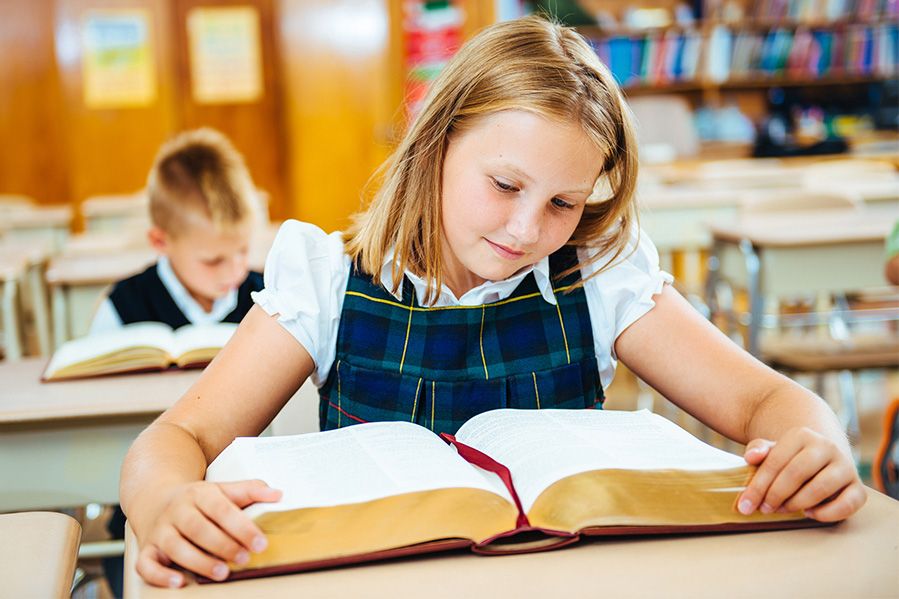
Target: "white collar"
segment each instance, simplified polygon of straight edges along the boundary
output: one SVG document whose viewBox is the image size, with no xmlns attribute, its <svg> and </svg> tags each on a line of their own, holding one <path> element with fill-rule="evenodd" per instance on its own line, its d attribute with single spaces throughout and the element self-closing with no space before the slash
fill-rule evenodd
<svg viewBox="0 0 899 599">
<path fill-rule="evenodd" d="M 539 292 L 548 303 L 556 305 L 556 299 L 553 291 L 549 268 L 549 258 L 545 257 L 533 265 L 523 268 L 510 277 L 500 281 L 487 281 L 463 294 L 462 298 L 456 298 L 453 292 L 444 284 L 441 289 L 436 301 L 432 305 L 436 307 L 458 305 L 473 306 L 491 303 L 506 299 L 527 275 L 533 272 Z M 391 248 L 385 256 L 380 275 L 380 282 L 389 292 L 393 287 L 392 266 L 394 259 L 394 249 Z M 419 305 L 424 305 L 424 298 L 427 288 L 424 279 L 406 270 L 404 274 L 413 285 Z M 393 296 L 402 302 L 402 284 Z"/>
<path fill-rule="evenodd" d="M 156 264 L 157 273 L 162 283 L 175 303 L 190 323 L 195 324 L 206 324 L 220 322 L 237 307 L 237 290 L 233 289 L 223 296 L 214 300 L 212 309 L 207 313 L 187 290 L 172 269 L 170 262 L 166 256 L 160 256 Z"/>
</svg>

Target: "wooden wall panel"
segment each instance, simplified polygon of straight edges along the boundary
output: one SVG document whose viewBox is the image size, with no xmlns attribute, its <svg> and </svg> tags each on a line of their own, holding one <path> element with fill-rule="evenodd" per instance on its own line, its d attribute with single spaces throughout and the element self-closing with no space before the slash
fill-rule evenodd
<svg viewBox="0 0 899 599">
<path fill-rule="evenodd" d="M 270 193 L 270 212 L 273 218 L 283 218 L 288 215 L 287 198 L 286 152 L 287 146 L 282 125 L 280 71 L 278 52 L 276 15 L 273 0 L 174 0 L 173 31 L 181 128 L 188 129 L 203 126 L 212 126 L 227 135 L 244 156 L 256 185 Z M 204 6 L 253 6 L 258 10 L 260 25 L 260 38 L 264 88 L 262 96 L 253 102 L 219 104 L 197 103 L 192 95 L 187 17 L 191 9 Z"/>
<path fill-rule="evenodd" d="M 0 140 L 0 193 L 25 194 L 42 203 L 65 203 L 69 201 L 68 171 L 64 154 L 59 151 L 64 145 L 65 134 L 54 53 L 53 28 L 54 0 L 0 0 Z"/>
<path fill-rule="evenodd" d="M 170 55 L 171 41 L 169 1 L 164 0 L 57 0 L 55 25 L 57 58 L 62 84 L 63 112 L 67 128 L 67 162 L 69 166 L 72 197 L 76 203 L 92 195 L 131 192 L 144 186 L 147 174 L 159 145 L 175 131 L 177 120 L 174 101 L 174 80 Z M 83 95 L 82 48 L 80 43 L 84 16 L 91 9 L 131 9 L 144 9 L 150 17 L 150 38 L 156 71 L 157 91 L 155 100 L 147 106 L 97 109 L 86 106 Z"/>
<path fill-rule="evenodd" d="M 293 188 L 292 215 L 313 223 L 328 231 L 345 227 L 351 214 L 359 209 L 362 190 L 371 173 L 387 157 L 390 132 L 401 86 L 391 76 L 389 56 L 390 25 L 388 0 L 281 0 L 279 6 L 286 128 L 289 141 L 288 166 Z"/>
</svg>

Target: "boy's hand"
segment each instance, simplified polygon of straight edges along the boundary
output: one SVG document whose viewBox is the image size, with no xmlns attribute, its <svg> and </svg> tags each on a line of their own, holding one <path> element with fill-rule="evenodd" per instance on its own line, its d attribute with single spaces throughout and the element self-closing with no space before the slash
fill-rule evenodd
<svg viewBox="0 0 899 599">
<path fill-rule="evenodd" d="M 177 588 L 185 583 L 184 574 L 168 566 L 175 564 L 214 580 L 223 580 L 230 574 L 226 560 L 240 565 L 249 561 L 249 552 L 260 552 L 266 548 L 267 540 L 255 523 L 240 510 L 255 502 L 272 502 L 280 499 L 281 491 L 270 488 L 261 479 L 226 483 L 194 482 L 177 489 L 141 544 L 136 565 L 137 571 L 144 580 L 153 585 Z"/>
<path fill-rule="evenodd" d="M 757 509 L 763 513 L 802 511 L 808 517 L 824 522 L 843 520 L 861 508 L 867 496 L 852 460 L 835 442 L 812 430 L 804 427 L 788 430 L 777 443 L 764 439 L 755 439 L 747 445 L 744 457 L 747 463 L 759 467 L 738 501 L 738 510 L 747 516 Z"/>
</svg>

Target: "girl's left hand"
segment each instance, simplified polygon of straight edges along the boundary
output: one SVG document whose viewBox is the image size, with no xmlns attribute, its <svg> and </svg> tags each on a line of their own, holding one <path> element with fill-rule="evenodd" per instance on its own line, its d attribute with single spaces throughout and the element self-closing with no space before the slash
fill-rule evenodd
<svg viewBox="0 0 899 599">
<path fill-rule="evenodd" d="M 747 445 L 744 457 L 747 463 L 759 467 L 738 501 L 738 510 L 747 516 L 757 509 L 762 513 L 803 511 L 807 517 L 824 522 L 843 520 L 860 509 L 868 497 L 851 458 L 832 440 L 808 428 L 790 428 L 777 443 L 764 439 L 754 439 Z"/>
</svg>

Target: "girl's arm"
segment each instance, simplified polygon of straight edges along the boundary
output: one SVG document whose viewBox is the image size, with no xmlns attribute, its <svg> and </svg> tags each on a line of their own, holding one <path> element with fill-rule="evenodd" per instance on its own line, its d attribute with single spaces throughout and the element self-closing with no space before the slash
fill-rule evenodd
<svg viewBox="0 0 899 599">
<path fill-rule="evenodd" d="M 745 459 L 751 464 L 759 464 L 759 468 L 738 502 L 740 511 L 747 514 L 759 509 L 766 514 L 782 508 L 788 511 L 805 510 L 809 516 L 824 521 L 843 520 L 864 505 L 866 495 L 854 465 L 847 440 L 833 412 L 820 398 L 788 378 L 774 371 L 737 346 L 697 312 L 672 288 L 666 285 L 661 293 L 653 297 L 656 306 L 620 334 L 615 344 L 616 354 L 625 365 L 670 400 L 705 424 L 734 440 L 747 444 Z"/>
<path fill-rule="evenodd" d="M 257 501 L 276 501 L 281 493 L 256 480 L 221 484 L 203 482 L 207 465 L 237 436 L 255 436 L 261 432 L 313 371 L 313 361 L 304 348 L 272 317 L 254 305 L 228 343 L 184 396 L 144 431 L 132 445 L 123 464 L 120 489 L 121 503 L 141 546 L 136 569 L 149 583 L 164 586 L 181 586 L 184 577 L 169 565 L 174 563 L 214 579 L 222 579 L 229 573 L 224 560 L 245 563 L 249 551 L 261 551 L 266 546 L 263 534 L 239 509 Z"/>
</svg>

